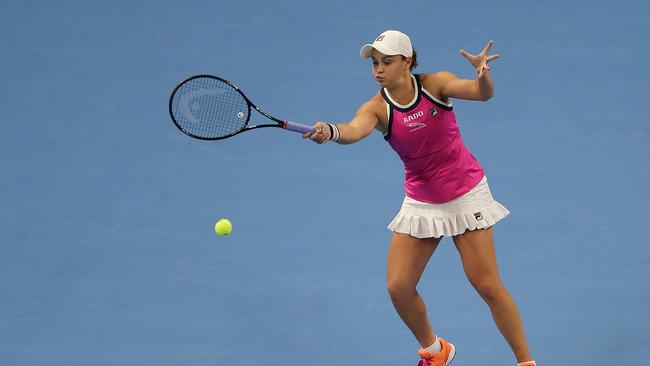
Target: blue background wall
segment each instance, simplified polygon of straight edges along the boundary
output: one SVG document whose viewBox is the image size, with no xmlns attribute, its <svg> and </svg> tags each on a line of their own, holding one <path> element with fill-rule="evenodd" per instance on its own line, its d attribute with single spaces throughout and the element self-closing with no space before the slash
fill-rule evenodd
<svg viewBox="0 0 650 366">
<path fill-rule="evenodd" d="M 216 143 L 193 140 L 176 131 L 167 114 L 167 97 L 177 82 L 190 74 L 212 73 L 235 81 L 256 104 L 273 115 L 307 123 L 319 120 L 348 121 L 358 106 L 377 92 L 368 61 L 358 59 L 359 48 L 387 28 L 409 33 L 420 57 L 419 73 L 446 69 L 466 78 L 474 77 L 471 65 L 457 53 L 460 48 L 477 53 L 490 38 L 501 58 L 492 64 L 497 95 L 487 103 L 455 101 L 455 109 L 465 141 L 486 169 L 494 196 L 513 213 L 494 229 L 502 277 L 519 303 L 533 354 L 540 365 L 631 364 L 648 358 L 650 234 L 648 74 L 647 1 L 555 1 L 432 2 L 344 1 L 186 1 L 1 1 L 0 6 L 0 317 L 0 363 L 8 365 L 338 365 L 415 365 L 417 344 L 394 312 L 385 290 L 385 259 L 390 232 L 384 227 L 398 211 L 403 195 L 401 162 L 377 133 L 353 146 L 317 145 L 282 130 L 259 130 Z M 420 287 L 437 331 L 458 346 L 458 364 L 514 364 L 514 359 L 492 322 L 489 311 L 464 278 L 456 249 L 447 238 L 431 261 Z M 229 238 L 215 236 L 212 225 L 219 217 L 229 217 L 236 228 Z"/>
</svg>

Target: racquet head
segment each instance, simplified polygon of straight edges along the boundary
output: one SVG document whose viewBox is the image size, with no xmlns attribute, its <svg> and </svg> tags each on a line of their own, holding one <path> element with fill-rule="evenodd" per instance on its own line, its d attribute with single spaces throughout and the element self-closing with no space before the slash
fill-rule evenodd
<svg viewBox="0 0 650 366">
<path fill-rule="evenodd" d="M 250 103 L 239 89 L 226 80 L 211 75 L 198 75 L 185 80 L 178 85 L 172 93 L 169 103 L 169 109 L 172 120 L 183 133 L 196 138 L 208 140 L 216 140 L 232 136 L 245 129 L 252 113 Z"/>
</svg>

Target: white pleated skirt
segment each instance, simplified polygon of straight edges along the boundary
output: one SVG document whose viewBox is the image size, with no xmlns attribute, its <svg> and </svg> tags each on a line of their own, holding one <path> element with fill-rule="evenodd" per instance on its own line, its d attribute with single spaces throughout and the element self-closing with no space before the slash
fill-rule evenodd
<svg viewBox="0 0 650 366">
<path fill-rule="evenodd" d="M 485 176 L 474 188 L 465 194 L 451 201 L 440 204 L 435 204 L 418 201 L 406 196 L 399 212 L 388 226 L 391 231 L 407 234 L 419 238 L 450 236 L 462 234 L 467 230 L 471 230 L 487 228 L 495 224 L 510 213 L 505 207 L 493 199 Z"/>
</svg>

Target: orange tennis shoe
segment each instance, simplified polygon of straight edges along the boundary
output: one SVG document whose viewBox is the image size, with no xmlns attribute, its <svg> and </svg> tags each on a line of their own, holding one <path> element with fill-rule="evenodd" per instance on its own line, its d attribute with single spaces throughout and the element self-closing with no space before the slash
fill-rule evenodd
<svg viewBox="0 0 650 366">
<path fill-rule="evenodd" d="M 443 338 L 438 338 L 440 342 L 441 346 L 441 351 L 437 353 L 432 353 L 423 349 L 421 349 L 417 352 L 422 359 L 418 364 L 418 366 L 445 366 L 450 364 L 453 359 L 455 355 L 455 348 L 453 344 L 446 342 Z"/>
</svg>

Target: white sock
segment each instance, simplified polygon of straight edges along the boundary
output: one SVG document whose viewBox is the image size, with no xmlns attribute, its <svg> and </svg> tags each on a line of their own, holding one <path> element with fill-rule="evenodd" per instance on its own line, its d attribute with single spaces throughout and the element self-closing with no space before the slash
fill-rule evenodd
<svg viewBox="0 0 650 366">
<path fill-rule="evenodd" d="M 440 342 L 437 336 L 436 337 L 434 343 L 430 346 L 423 349 L 425 350 L 432 353 L 438 353 L 440 352 L 442 347 Z"/>
</svg>

